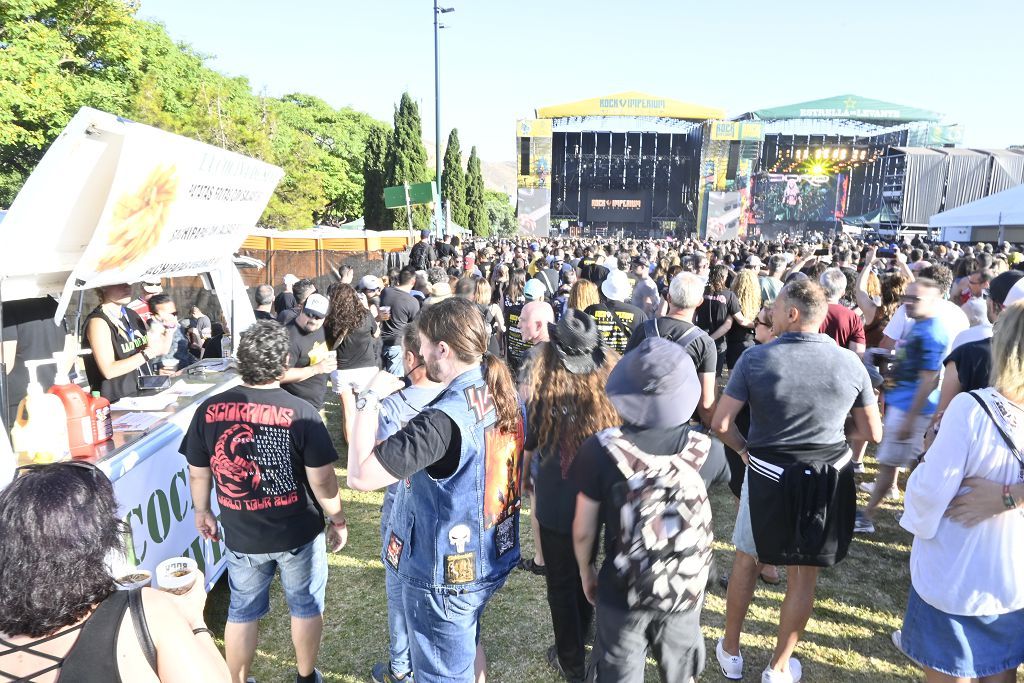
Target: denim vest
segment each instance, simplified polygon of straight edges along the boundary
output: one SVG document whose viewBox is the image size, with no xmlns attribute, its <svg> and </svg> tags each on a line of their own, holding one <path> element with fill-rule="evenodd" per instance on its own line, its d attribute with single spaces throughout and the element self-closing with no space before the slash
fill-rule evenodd
<svg viewBox="0 0 1024 683">
<path fill-rule="evenodd" d="M 522 427 L 513 435 L 500 433 L 495 427 L 496 413 L 480 367 L 475 367 L 456 377 L 428 409 L 441 410 L 453 419 L 461 436 L 460 464 L 451 476 L 437 481 L 423 469 L 398 485 L 398 492 L 391 513 L 382 555 L 384 565 L 406 582 L 423 588 L 474 591 L 505 578 L 520 560 L 519 535 L 520 481 L 522 458 Z"/>
</svg>

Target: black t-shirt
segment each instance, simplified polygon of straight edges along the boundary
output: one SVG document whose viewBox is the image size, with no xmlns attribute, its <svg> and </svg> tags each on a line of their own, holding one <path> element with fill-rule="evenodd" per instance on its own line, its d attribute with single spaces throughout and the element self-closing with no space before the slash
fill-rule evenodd
<svg viewBox="0 0 1024 683">
<path fill-rule="evenodd" d="M 280 324 L 287 325 L 296 319 L 299 313 L 299 308 L 297 307 L 287 309 L 283 310 L 278 313 L 276 319 Z"/>
<path fill-rule="evenodd" d="M 694 323 L 706 331 L 709 335 L 719 328 L 732 316 L 741 312 L 740 305 L 735 293 L 727 289 L 716 293 L 706 292 L 702 305 L 698 307 L 695 314 Z M 726 335 L 722 335 L 716 342 L 718 353 L 724 353 L 726 348 Z"/>
<path fill-rule="evenodd" d="M 990 376 L 992 360 L 991 353 L 991 338 L 965 343 L 953 350 L 944 361 L 944 365 L 952 362 L 956 364 L 958 379 L 963 392 L 989 387 L 991 385 Z"/>
<path fill-rule="evenodd" d="M 377 327 L 377 323 L 370 312 L 366 311 L 362 322 L 359 327 L 348 332 L 337 348 L 337 361 L 339 370 L 344 370 L 371 367 L 379 367 L 379 356 L 375 339 L 373 334 Z"/>
<path fill-rule="evenodd" d="M 258 321 L 261 320 L 275 320 L 275 316 L 271 312 L 259 310 L 254 310 L 255 319 Z"/>
<path fill-rule="evenodd" d="M 420 302 L 410 294 L 402 290 L 392 287 L 388 287 L 383 290 L 380 296 L 380 306 L 390 306 L 390 319 L 381 322 L 381 339 L 384 347 L 400 345 L 405 326 L 414 320 L 420 312 Z"/>
<path fill-rule="evenodd" d="M 274 311 L 279 314 L 284 311 L 293 308 L 297 305 L 297 301 L 292 292 L 288 291 L 283 291 L 276 295 L 273 306 Z"/>
<path fill-rule="evenodd" d="M 294 319 L 285 326 L 289 339 L 289 357 L 291 361 L 290 367 L 303 368 L 312 365 L 310 354 L 318 361 L 326 357 L 329 353 L 322 326 L 313 332 L 307 332 L 298 327 Z M 287 383 L 281 385 L 283 389 L 289 393 L 307 401 L 318 410 L 323 406 L 327 385 L 327 376 L 323 374 L 317 374 L 300 381 Z"/>
<path fill-rule="evenodd" d="M 600 443 L 596 435 L 589 438 L 582 443 L 569 472 L 570 477 L 582 493 L 592 500 L 600 502 L 600 522 L 604 527 L 604 561 L 600 569 L 598 579 L 598 594 L 600 602 L 619 609 L 628 610 L 626 592 L 619 580 L 612 561 L 618 551 L 618 545 L 621 533 L 620 520 L 620 506 L 615 503 L 624 495 L 625 479 L 612 458 Z M 675 455 L 683 450 L 689 434 L 689 427 L 683 426 L 667 429 L 660 428 L 642 429 L 627 425 L 620 428 L 624 437 L 645 452 L 654 455 Z"/>
<path fill-rule="evenodd" d="M 454 473 L 459 464 L 461 456 L 461 434 L 453 419 L 445 413 L 428 407 L 413 418 L 399 431 L 378 445 L 375 451 L 382 468 L 398 480 L 407 479 L 417 472 L 426 469 L 428 475 L 435 479 L 443 479 Z"/>
<path fill-rule="evenodd" d="M 600 334 L 605 344 L 619 353 L 623 353 L 629 340 L 646 319 L 646 314 L 640 309 L 630 304 L 612 300 L 608 300 L 588 307 L 585 312 L 595 319 Z M 618 323 L 613 319 L 613 314 Z"/>
<path fill-rule="evenodd" d="M 191 466 L 211 468 L 226 545 L 235 552 L 260 554 L 286 551 L 303 545 L 314 539 L 324 528 L 322 512 L 307 480 L 305 467 L 320 467 L 337 462 L 338 456 L 326 427 L 315 410 L 307 403 L 278 388 L 261 389 L 239 386 L 206 399 L 197 409 L 179 449 Z"/>
<path fill-rule="evenodd" d="M 691 339 L 684 349 L 693 362 L 697 373 L 707 373 L 714 374 L 717 370 L 717 350 L 715 342 L 706 334 L 702 334 Z M 659 317 L 657 321 L 658 331 L 661 337 L 678 343 L 694 325 L 688 322 L 669 317 Z M 647 325 L 642 325 L 635 330 L 626 347 L 626 352 L 630 351 L 638 346 L 646 337 Z"/>
<path fill-rule="evenodd" d="M 5 357 L 6 369 L 11 371 L 7 376 L 8 388 L 8 405 L 10 421 L 14 421 L 18 404 L 26 396 L 29 376 L 25 360 L 49 359 L 54 352 L 63 350 L 66 326 L 54 324 L 53 318 L 57 308 L 57 302 L 49 297 L 2 302 L 3 321 L 2 340 L 17 342 L 14 357 Z M 52 386 L 56 371 L 55 365 L 42 365 L 37 370 L 37 378 L 45 390 Z"/>
</svg>

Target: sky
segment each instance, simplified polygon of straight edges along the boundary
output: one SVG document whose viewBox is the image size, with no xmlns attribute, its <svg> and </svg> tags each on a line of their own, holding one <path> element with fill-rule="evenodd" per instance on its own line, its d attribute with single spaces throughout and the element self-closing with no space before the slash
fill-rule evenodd
<svg viewBox="0 0 1024 683">
<path fill-rule="evenodd" d="M 515 160 L 515 120 L 532 116 L 535 108 L 632 90 L 723 109 L 732 114 L 849 93 L 939 112 L 964 127 L 964 147 L 997 147 L 1024 143 L 1024 88 L 1020 87 L 1020 69 L 1024 61 L 1024 0 L 859 0 L 852 2 L 793 0 L 754 2 L 747 0 L 445 0 L 441 5 L 456 8 L 441 19 L 449 27 L 441 31 L 441 117 L 443 142 L 452 126 L 458 128 L 463 151 L 476 144 L 483 160 Z M 336 107 L 349 106 L 390 122 L 395 104 L 406 89 L 420 105 L 425 139 L 434 140 L 433 7 L 431 0 L 297 0 L 143 0 L 138 17 L 163 23 L 172 37 L 209 56 L 208 66 L 227 75 L 248 77 L 255 91 L 277 97 L 294 91 L 314 94 Z"/>
</svg>

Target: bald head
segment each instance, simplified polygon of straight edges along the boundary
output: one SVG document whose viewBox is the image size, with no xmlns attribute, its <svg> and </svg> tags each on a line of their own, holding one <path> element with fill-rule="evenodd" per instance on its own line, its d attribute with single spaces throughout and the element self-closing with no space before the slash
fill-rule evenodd
<svg viewBox="0 0 1024 683">
<path fill-rule="evenodd" d="M 554 311 L 549 303 L 541 301 L 533 301 L 524 305 L 521 314 L 519 324 L 523 340 L 530 343 L 536 343 L 548 341 L 548 330 L 547 325 L 554 322 Z"/>
</svg>

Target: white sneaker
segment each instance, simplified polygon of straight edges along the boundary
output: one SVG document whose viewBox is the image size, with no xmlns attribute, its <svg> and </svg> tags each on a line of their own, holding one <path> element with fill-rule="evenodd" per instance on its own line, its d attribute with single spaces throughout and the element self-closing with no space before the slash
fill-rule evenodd
<svg viewBox="0 0 1024 683">
<path fill-rule="evenodd" d="M 870 482 L 862 482 L 859 486 L 861 490 L 869 494 L 873 494 L 874 490 L 874 483 Z M 898 489 L 890 489 L 884 496 L 885 499 L 893 500 L 897 500 L 901 497 Z"/>
<path fill-rule="evenodd" d="M 723 646 L 724 637 L 717 640 L 716 651 L 716 656 L 724 677 L 733 680 L 741 680 L 743 676 L 743 659 L 741 655 L 732 655 L 724 651 Z"/>
<path fill-rule="evenodd" d="M 798 683 L 802 677 L 802 667 L 799 661 L 795 658 L 789 658 L 789 669 L 788 673 L 777 672 L 768 667 L 762 674 L 762 683 Z"/>
</svg>

